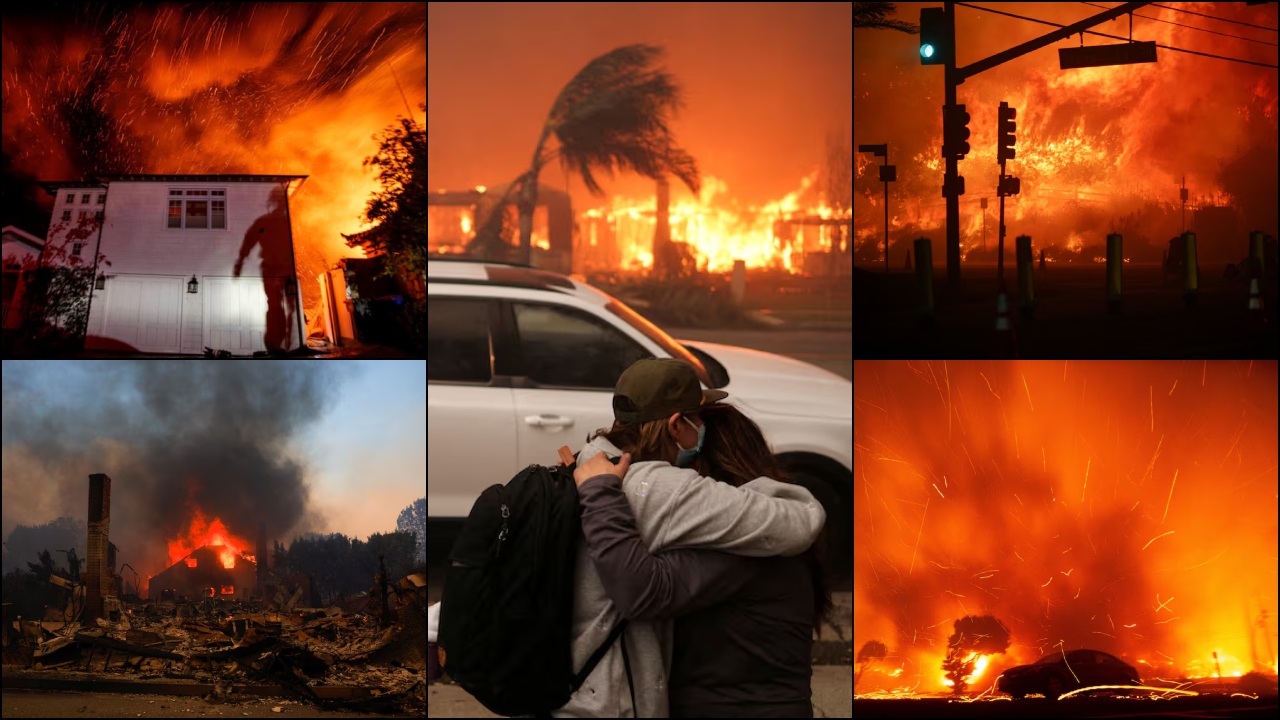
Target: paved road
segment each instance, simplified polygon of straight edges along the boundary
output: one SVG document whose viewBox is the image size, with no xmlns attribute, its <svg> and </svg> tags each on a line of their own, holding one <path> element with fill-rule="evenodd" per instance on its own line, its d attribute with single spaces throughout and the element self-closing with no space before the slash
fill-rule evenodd
<svg viewBox="0 0 1280 720">
<path fill-rule="evenodd" d="M 99 717 L 116 718 L 139 717 L 226 717 L 230 718 L 247 717 L 269 718 L 290 717 L 397 717 L 384 715 L 319 710 L 314 707 L 278 698 L 252 700 L 243 703 L 211 704 L 197 697 L 179 697 L 131 694 L 60 692 L 5 690 L 3 694 L 3 717 L 34 717 L 57 718 Z M 281 707 L 279 714 L 272 711 L 272 707 Z"/>
</svg>

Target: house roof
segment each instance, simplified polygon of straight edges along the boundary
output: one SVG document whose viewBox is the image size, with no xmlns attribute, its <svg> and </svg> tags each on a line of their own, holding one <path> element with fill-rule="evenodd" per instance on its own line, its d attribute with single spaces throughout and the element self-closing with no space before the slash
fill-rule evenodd
<svg viewBox="0 0 1280 720">
<path fill-rule="evenodd" d="M 35 236 L 15 226 L 6 226 L 0 232 L 4 237 L 13 239 L 24 243 L 32 247 L 37 250 L 41 250 L 45 243 L 44 239 Z"/>
<path fill-rule="evenodd" d="M 83 180 L 45 181 L 38 184 L 50 194 L 56 194 L 57 190 L 67 188 L 104 188 L 110 181 L 144 182 L 278 182 L 308 179 L 309 175 L 270 175 L 236 174 L 105 174 L 93 176 L 92 180 Z"/>
</svg>

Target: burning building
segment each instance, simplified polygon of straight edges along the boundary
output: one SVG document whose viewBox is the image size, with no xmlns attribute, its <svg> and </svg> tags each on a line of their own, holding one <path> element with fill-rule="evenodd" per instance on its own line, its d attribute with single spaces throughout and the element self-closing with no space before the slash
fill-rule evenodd
<svg viewBox="0 0 1280 720">
<path fill-rule="evenodd" d="M 257 563 L 249 556 L 245 556 L 230 545 L 206 545 L 195 550 L 150 579 L 150 595 L 157 598 L 162 591 L 171 591 L 178 597 L 224 597 L 230 599 L 247 599 L 257 586 Z"/>
</svg>

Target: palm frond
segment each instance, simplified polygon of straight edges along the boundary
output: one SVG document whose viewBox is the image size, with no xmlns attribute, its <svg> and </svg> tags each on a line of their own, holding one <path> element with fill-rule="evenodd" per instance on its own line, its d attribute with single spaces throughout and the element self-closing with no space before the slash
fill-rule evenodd
<svg viewBox="0 0 1280 720">
<path fill-rule="evenodd" d="M 701 189 L 696 160 L 675 143 L 669 120 L 683 104 L 681 91 L 673 76 L 651 66 L 662 56 L 662 48 L 639 44 L 618 48 L 593 60 L 568 83 L 558 96 L 549 116 L 545 132 L 554 134 L 560 146 L 555 153 L 567 170 L 578 172 L 589 192 L 598 195 L 603 193 L 595 176 L 600 171 L 611 177 L 618 170 L 629 171 L 654 179 L 674 175 L 696 193 Z"/>
</svg>

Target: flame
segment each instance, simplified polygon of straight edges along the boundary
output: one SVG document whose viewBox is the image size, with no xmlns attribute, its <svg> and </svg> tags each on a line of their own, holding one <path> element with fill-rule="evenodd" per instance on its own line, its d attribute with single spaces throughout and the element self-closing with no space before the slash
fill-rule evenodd
<svg viewBox="0 0 1280 720">
<path fill-rule="evenodd" d="M 701 197 L 677 199 L 673 196 L 669 206 L 670 240 L 684 245 L 694 258 L 699 269 L 711 272 L 730 272 L 736 261 L 741 260 L 747 268 L 766 268 L 798 273 L 798 254 L 806 252 L 828 252 L 842 247 L 839 224 L 817 225 L 795 223 L 803 219 L 837 220 L 850 217 L 849 211 L 835 208 L 823 201 L 807 200 L 819 173 L 815 171 L 801 180 L 798 188 L 779 199 L 758 206 L 740 207 L 735 201 L 719 199 L 726 195 L 728 184 L 713 176 L 706 176 Z M 651 268 L 654 262 L 652 251 L 656 222 L 657 197 L 652 196 L 642 199 L 614 198 L 609 206 L 583 212 L 582 226 L 591 246 L 595 246 L 603 235 L 615 237 L 620 260 L 615 266 L 635 270 Z"/>
<path fill-rule="evenodd" d="M 985 655 L 981 655 L 976 658 L 973 671 L 965 680 L 966 684 L 971 685 L 983 674 L 989 663 L 989 656 Z M 942 684 L 948 687 L 954 687 L 954 682 L 943 675 Z M 965 661 L 974 660 L 976 653 L 971 653 Z"/>
<path fill-rule="evenodd" d="M 227 585 L 222 587 L 221 585 L 220 594 L 227 595 L 233 595 L 235 592 L 234 586 Z"/>
<path fill-rule="evenodd" d="M 225 568 L 234 568 L 237 556 L 241 556 L 250 561 L 256 562 L 255 556 L 246 553 L 252 546 L 247 540 L 232 534 L 218 517 L 209 522 L 202 511 L 197 508 L 192 510 L 192 517 L 189 527 L 183 535 L 168 540 L 168 549 L 170 564 L 176 564 L 198 548 L 206 546 L 218 553 L 220 560 Z M 188 558 L 186 563 L 191 567 L 195 567 L 195 560 Z"/>
</svg>

